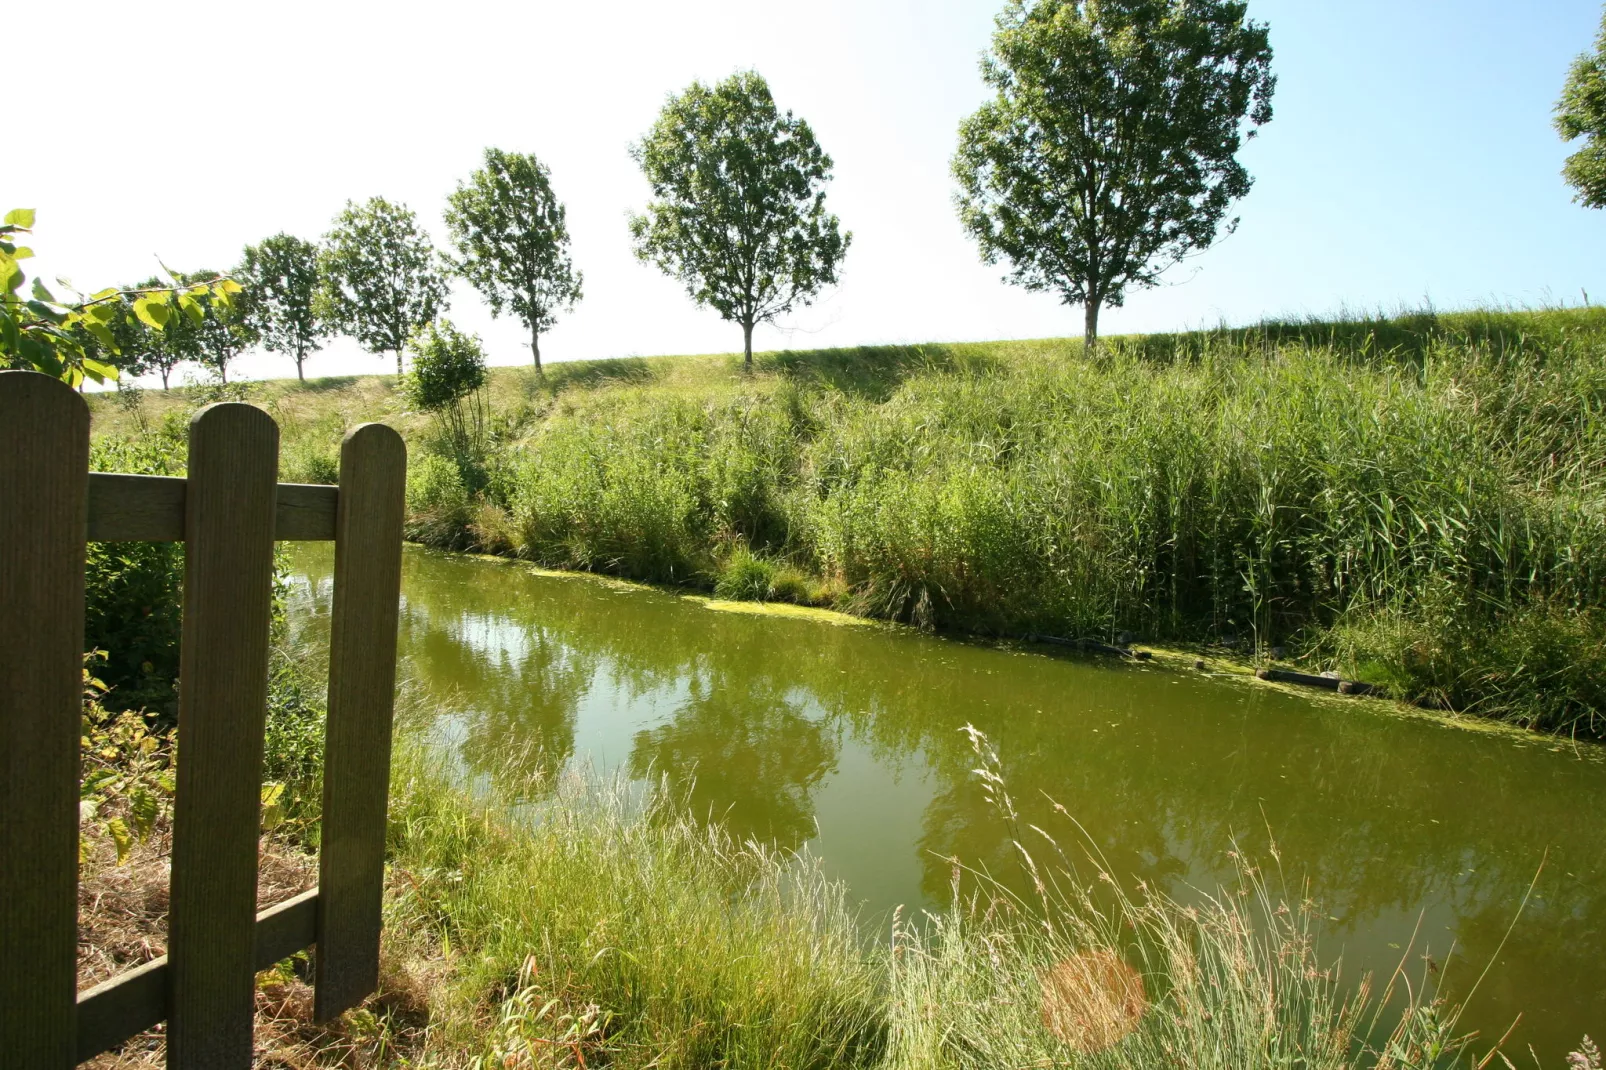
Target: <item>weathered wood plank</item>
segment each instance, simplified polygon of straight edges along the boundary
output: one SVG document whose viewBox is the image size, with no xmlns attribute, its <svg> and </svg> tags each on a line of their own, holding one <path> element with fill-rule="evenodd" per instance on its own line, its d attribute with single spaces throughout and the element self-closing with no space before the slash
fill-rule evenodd
<svg viewBox="0 0 1606 1070">
<path fill-rule="evenodd" d="M 264 411 L 244 404 L 224 403 L 203 408 L 191 421 L 186 502 L 184 614 L 181 641 L 178 754 L 169 921 L 169 1068 L 245 1069 L 251 1065 L 257 868 L 262 757 L 267 685 L 279 429 Z"/>
<path fill-rule="evenodd" d="M 315 1017 L 324 1021 L 354 1006 L 377 987 L 386 814 L 394 699 L 406 451 L 399 434 L 383 424 L 367 424 L 352 431 L 343 442 L 333 599 L 319 882 L 318 953 L 315 960 Z"/>
<path fill-rule="evenodd" d="M 88 492 L 88 537 L 90 541 L 181 541 L 183 537 L 186 481 L 182 478 L 97 472 L 90 474 Z"/>
<path fill-rule="evenodd" d="M 275 537 L 279 541 L 327 541 L 336 538 L 336 521 L 338 509 L 338 487 L 322 485 L 278 484 Z"/>
<path fill-rule="evenodd" d="M 65 384 L 34 372 L 0 372 L 0 930 L 0 1063 L 33 1068 L 72 1067 L 75 1063 L 75 1021 L 79 739 L 82 693 L 86 484 L 90 419 L 84 400 Z"/>
<path fill-rule="evenodd" d="M 88 540 L 104 542 L 127 541 L 182 541 L 184 537 L 186 482 L 184 478 L 91 472 L 88 489 Z M 338 487 L 322 485 L 278 484 L 273 537 L 279 541 L 326 541 L 334 539 L 338 496 Z"/>
<path fill-rule="evenodd" d="M 111 1049 L 161 1022 L 167 1015 L 168 959 L 163 956 L 108 980 L 78 995 L 77 1059 L 82 1062 Z M 315 938 L 317 889 L 313 889 L 259 913 L 256 918 L 254 967 L 259 971 L 309 947 Z"/>
</svg>

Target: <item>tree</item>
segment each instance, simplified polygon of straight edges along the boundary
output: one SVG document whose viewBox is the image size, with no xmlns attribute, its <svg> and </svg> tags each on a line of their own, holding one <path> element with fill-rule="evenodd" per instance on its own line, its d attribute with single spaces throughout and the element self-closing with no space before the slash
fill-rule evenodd
<svg viewBox="0 0 1606 1070">
<path fill-rule="evenodd" d="M 683 282 L 693 299 L 743 327 L 745 367 L 751 370 L 753 327 L 812 301 L 824 286 L 833 283 L 852 236 L 839 230 L 839 219 L 825 211 L 824 190 L 834 166 L 805 121 L 778 112 L 767 84 L 756 72 L 743 72 L 709 88 L 698 81 L 667 102 L 653 128 L 631 151 L 651 186 L 653 196 L 644 213 L 629 220 L 637 257 Z"/>
<path fill-rule="evenodd" d="M 31 234 L 37 213 L 32 209 L 12 209 L 0 223 L 0 368 L 34 369 L 80 387 L 86 378 L 99 382 L 118 379 L 118 365 L 135 359 L 123 351 L 132 338 L 143 338 L 143 332 L 128 332 L 137 323 L 156 333 L 199 308 L 203 298 L 227 307 L 242 288 L 229 278 L 215 277 L 184 286 L 167 286 L 154 279 L 142 287 L 125 290 L 110 288 L 70 301 L 59 300 L 36 278 L 27 299 L 20 292 L 27 278 L 19 262 L 34 256 L 32 248 L 18 244 L 21 235 Z M 120 358 L 115 364 L 107 359 L 109 355 Z"/>
<path fill-rule="evenodd" d="M 1579 55 L 1572 64 L 1562 95 L 1555 108 L 1555 126 L 1562 139 L 1569 142 L 1584 137 L 1584 145 L 1566 160 L 1562 175 L 1575 191 L 1575 200 L 1590 208 L 1606 208 L 1606 13 L 1603 13 L 1602 26 L 1593 52 Z"/>
<path fill-rule="evenodd" d="M 1166 269 L 1236 228 L 1238 219 L 1224 220 L 1229 207 L 1248 192 L 1253 181 L 1236 157 L 1243 141 L 1271 119 L 1272 53 L 1266 25 L 1248 21 L 1242 0 L 1012 0 L 998 19 L 992 53 L 981 62 L 984 79 L 997 95 L 962 123 L 954 165 L 961 221 L 991 265 L 1005 259 L 1013 266 L 1006 279 L 1033 291 L 1058 293 L 1065 304 L 1084 306 L 1086 344 L 1096 346 L 1100 308 L 1122 306 L 1128 289 L 1153 286 Z"/>
<path fill-rule="evenodd" d="M 199 307 L 191 311 L 188 317 L 195 330 L 196 358 L 204 366 L 216 372 L 221 382 L 227 384 L 227 367 L 232 361 L 259 342 L 261 335 L 255 324 L 255 305 L 248 290 L 228 305 L 214 302 L 205 295 L 198 300 Z M 216 276 L 215 272 L 204 270 L 178 276 L 180 282 L 187 284 L 193 280 Z"/>
<path fill-rule="evenodd" d="M 319 309 L 327 320 L 373 353 L 394 352 L 399 376 L 403 371 L 403 351 L 412 332 L 434 320 L 447 301 L 446 283 L 438 268 L 436 253 L 427 236 L 418 227 L 414 213 L 402 205 L 393 205 L 378 196 L 359 206 L 349 201 L 326 236 L 320 260 L 321 280 Z"/>
<path fill-rule="evenodd" d="M 319 285 L 318 247 L 312 242 L 281 232 L 245 248 L 238 276 L 245 280 L 253 299 L 252 322 L 265 349 L 292 357 L 295 362 L 298 380 L 304 380 L 304 363 L 311 353 L 318 351 L 329 334 L 316 306 Z"/>
<path fill-rule="evenodd" d="M 528 329 L 535 368 L 541 370 L 539 335 L 555 324 L 557 312 L 569 310 L 581 297 L 582 274 L 574 270 L 568 250 L 570 239 L 566 224 L 566 210 L 551 190 L 549 170 L 534 157 L 488 148 L 484 151 L 484 165 L 449 196 L 445 218 L 457 256 L 448 263 L 483 296 L 495 317 L 509 308 Z"/>
</svg>

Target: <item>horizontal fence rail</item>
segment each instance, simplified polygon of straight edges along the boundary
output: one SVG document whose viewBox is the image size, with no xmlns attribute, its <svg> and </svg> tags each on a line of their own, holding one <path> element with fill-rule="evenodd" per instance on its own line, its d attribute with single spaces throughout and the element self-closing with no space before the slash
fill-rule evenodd
<svg viewBox="0 0 1606 1070">
<path fill-rule="evenodd" d="M 88 490 L 88 540 L 106 542 L 135 541 L 182 541 L 184 537 L 187 480 L 183 478 L 90 472 Z M 277 484 L 274 533 L 275 541 L 330 541 L 335 539 L 339 494 L 338 487 L 325 485 Z"/>
<path fill-rule="evenodd" d="M 71 1067 L 166 1021 L 169 1070 L 243 1070 L 251 1064 L 255 973 L 301 951 L 313 949 L 316 1018 L 324 1021 L 362 1002 L 377 983 L 406 462 L 405 445 L 393 428 L 371 423 L 350 431 L 343 442 L 339 486 L 277 484 L 278 428 L 264 411 L 237 402 L 207 406 L 191 422 L 187 478 L 87 472 L 90 416 L 85 401 L 64 384 L 33 372 L 0 372 L 0 641 L 8 652 L 0 664 L 0 939 L 0 1066 Z M 184 615 L 179 687 L 179 739 L 167 955 L 75 993 L 79 744 L 86 542 L 172 541 L 185 543 Z M 336 557 L 319 887 L 258 913 L 255 906 L 273 541 L 334 541 Z"/>
<path fill-rule="evenodd" d="M 168 987 L 170 983 L 168 957 L 164 955 L 78 994 L 77 1059 L 82 1063 L 163 1022 L 169 1015 Z M 256 918 L 254 968 L 258 972 L 314 945 L 319 890 L 313 889 L 259 913 Z"/>
</svg>

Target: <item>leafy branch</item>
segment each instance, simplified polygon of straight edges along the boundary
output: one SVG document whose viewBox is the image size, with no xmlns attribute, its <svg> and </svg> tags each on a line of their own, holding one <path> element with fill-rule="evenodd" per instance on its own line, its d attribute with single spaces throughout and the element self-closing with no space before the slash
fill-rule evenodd
<svg viewBox="0 0 1606 1070">
<path fill-rule="evenodd" d="M 205 319 L 208 303 L 226 310 L 243 287 L 225 276 L 169 287 L 107 288 L 86 296 L 62 278 L 57 284 L 72 291 L 72 299 L 60 299 L 36 277 L 25 297 L 23 288 L 28 279 L 20 263 L 35 256 L 32 248 L 19 244 L 19 235 L 31 234 L 36 217 L 33 209 L 13 209 L 0 224 L 0 366 L 36 370 L 78 387 L 86 378 L 101 383 L 118 378 L 118 368 L 96 357 L 95 344 L 114 355 L 122 353 L 123 345 L 114 330 L 121 323 L 162 331 L 176 313 L 198 325 Z"/>
</svg>

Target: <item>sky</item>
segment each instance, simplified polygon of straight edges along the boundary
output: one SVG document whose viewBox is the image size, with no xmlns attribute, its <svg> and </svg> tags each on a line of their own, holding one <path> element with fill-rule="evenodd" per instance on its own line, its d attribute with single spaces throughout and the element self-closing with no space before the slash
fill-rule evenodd
<svg viewBox="0 0 1606 1070">
<path fill-rule="evenodd" d="M 645 204 L 648 186 L 628 154 L 672 92 L 750 68 L 767 77 L 779 106 L 807 119 L 836 166 L 826 202 L 854 237 L 837 286 L 754 336 L 759 349 L 1079 335 L 1081 311 L 1004 283 L 958 225 L 949 166 L 960 121 L 988 97 L 977 68 L 1004 0 L 811 0 L 810 4 L 719 1 L 364 3 L 333 0 L 175 7 L 87 2 L 10 5 L 3 18 L 18 112 L 33 117 L 9 137 L 0 208 L 37 208 L 35 273 L 69 278 L 83 291 L 138 281 L 159 267 L 228 269 L 246 244 L 282 230 L 317 239 L 346 201 L 378 195 L 408 204 L 439 243 L 445 195 L 478 166 L 484 146 L 535 154 L 551 168 L 555 190 L 568 207 L 574 259 L 585 275 L 585 299 L 541 341 L 545 361 L 739 350 L 741 328 L 694 304 L 680 285 L 632 257 L 626 218 Z M 1540 306 L 1606 299 L 1606 215 L 1577 206 L 1558 173 L 1569 150 L 1550 123 L 1570 59 L 1590 45 L 1602 17 L 1598 0 L 1250 0 L 1250 17 L 1269 23 L 1278 79 L 1273 120 L 1240 156 L 1255 179 L 1236 231 L 1101 319 L 1104 334 L 1248 323 L 1267 317 L 1484 305 Z M 456 285 L 449 318 L 483 337 L 493 365 L 530 360 L 522 326 L 493 318 L 472 289 Z M 309 361 L 309 375 L 382 372 L 393 363 L 339 339 Z M 237 372 L 253 379 L 294 374 L 288 357 L 247 355 Z"/>
</svg>

